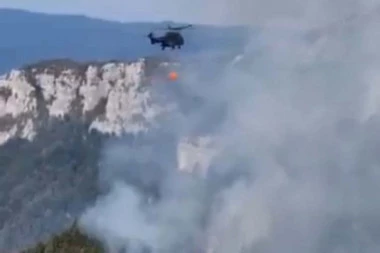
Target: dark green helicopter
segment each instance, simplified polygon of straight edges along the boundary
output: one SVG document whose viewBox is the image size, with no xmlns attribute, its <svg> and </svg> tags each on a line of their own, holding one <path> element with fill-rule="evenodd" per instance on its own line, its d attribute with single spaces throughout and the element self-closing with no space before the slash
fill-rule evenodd
<svg viewBox="0 0 380 253">
<path fill-rule="evenodd" d="M 173 50 L 176 48 L 180 49 L 184 45 L 185 41 L 183 37 L 180 32 L 181 30 L 186 29 L 192 27 L 192 25 L 189 25 L 177 27 L 171 27 L 169 24 L 168 27 L 164 30 L 168 30 L 163 36 L 155 37 L 151 31 L 147 36 L 150 40 L 151 44 L 157 44 L 157 43 L 161 44 L 161 49 L 164 50 L 168 47 L 172 49 Z"/>
</svg>

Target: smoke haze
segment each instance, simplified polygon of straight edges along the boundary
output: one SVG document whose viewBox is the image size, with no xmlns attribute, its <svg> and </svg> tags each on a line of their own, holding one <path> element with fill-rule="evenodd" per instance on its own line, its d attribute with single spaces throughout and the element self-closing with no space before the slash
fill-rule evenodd
<svg viewBox="0 0 380 253">
<path fill-rule="evenodd" d="M 85 213 L 81 222 L 85 230 L 104 241 L 112 253 L 124 247 L 130 252 L 141 252 L 146 246 L 154 252 L 271 253 L 280 252 L 287 253 L 380 252 L 380 204 L 378 194 L 380 187 L 380 160 L 377 153 L 380 146 L 380 120 L 378 112 L 379 50 L 380 35 L 377 24 L 379 17 L 377 11 L 371 14 L 372 19 L 359 19 L 348 24 L 342 20 L 333 30 L 321 29 L 311 37 L 299 32 L 299 27 L 323 27 L 330 22 L 367 11 L 376 6 L 374 1 L 272 1 L 257 1 L 221 2 L 221 20 L 231 19 L 251 24 L 262 23 L 260 30 L 253 35 L 249 44 L 242 48 L 243 56 L 241 61 L 214 74 L 219 81 L 206 82 L 198 78 L 200 69 L 189 67 L 184 74 L 185 80 L 179 84 L 188 96 L 197 96 L 205 100 L 193 113 L 184 115 L 180 110 L 173 111 L 165 121 L 164 133 L 160 129 L 146 137 L 151 151 L 138 144 L 132 146 L 125 141 L 111 143 L 105 147 L 101 179 L 110 191 Z M 177 167 L 177 142 L 183 138 L 205 130 L 214 123 L 209 121 L 221 107 L 225 108 L 221 122 L 206 134 L 212 137 L 212 146 L 216 149 L 205 177 L 180 172 Z M 210 2 L 208 8 L 198 8 L 214 13 L 210 6 L 216 6 Z M 213 62 L 201 55 L 199 61 Z M 131 148 L 138 157 L 130 156 Z"/>
</svg>

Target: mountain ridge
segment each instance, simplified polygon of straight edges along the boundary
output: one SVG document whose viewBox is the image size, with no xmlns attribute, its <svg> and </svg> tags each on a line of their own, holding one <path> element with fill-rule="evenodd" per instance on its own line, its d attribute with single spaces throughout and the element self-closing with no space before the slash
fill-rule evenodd
<svg viewBox="0 0 380 253">
<path fill-rule="evenodd" d="M 174 52 L 162 52 L 160 48 L 150 44 L 146 35 L 150 32 L 163 27 L 165 23 L 143 22 L 125 23 L 98 19 L 79 15 L 45 14 L 14 9 L 0 9 L 0 30 L 4 32 L 0 44 L 0 55 L 3 59 L 0 63 L 0 74 L 9 71 L 13 68 L 19 68 L 23 65 L 49 59 L 68 58 L 77 61 L 105 61 L 110 59 L 125 60 L 132 60 L 142 57 L 156 56 L 154 57 L 177 56 Z M 180 51 L 180 55 L 186 55 L 213 50 L 234 50 L 239 47 L 236 42 L 244 40 L 246 36 L 246 30 L 242 27 L 221 27 L 206 25 L 199 25 L 194 29 L 183 32 L 186 39 L 186 46 Z"/>
</svg>

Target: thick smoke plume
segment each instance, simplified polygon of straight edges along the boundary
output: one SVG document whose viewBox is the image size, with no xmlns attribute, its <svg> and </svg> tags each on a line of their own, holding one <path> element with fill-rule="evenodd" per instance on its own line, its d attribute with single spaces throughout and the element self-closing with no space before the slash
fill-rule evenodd
<svg viewBox="0 0 380 253">
<path fill-rule="evenodd" d="M 112 253 L 124 247 L 129 252 L 142 252 L 148 249 L 155 253 L 189 252 L 235 253 L 251 252 L 260 253 L 285 253 L 380 252 L 380 203 L 378 195 L 380 188 L 380 160 L 377 154 L 380 146 L 380 120 L 378 108 L 380 54 L 378 49 L 380 35 L 377 24 L 380 18 L 376 11 L 369 12 L 374 5 L 368 1 L 262 1 L 262 10 L 258 1 L 237 2 L 229 1 L 231 12 L 223 17 L 254 24 L 255 14 L 260 12 L 262 25 L 252 36 L 252 40 L 242 51 L 242 59 L 212 74 L 217 77 L 213 82 L 200 79 L 200 69 L 191 66 L 186 69 L 185 80 L 179 84 L 184 96 L 177 104 L 182 104 L 185 97 L 197 96 L 203 103 L 196 102 L 191 113 L 186 114 L 178 110 L 169 115 L 160 129 L 132 145 L 120 140 L 105 147 L 101 180 L 109 192 L 84 214 L 82 224 L 91 233 L 102 239 Z M 194 138 L 198 134 L 211 136 L 214 151 L 206 174 L 184 173 L 177 168 L 177 143 L 184 137 Z M 325 21 L 341 12 L 356 16 L 355 20 L 343 17 L 331 26 L 326 26 Z M 213 63 L 206 55 L 198 61 Z M 250 11 L 251 4 L 257 4 L 254 10 Z M 309 24 L 314 30 L 307 30 Z"/>
</svg>

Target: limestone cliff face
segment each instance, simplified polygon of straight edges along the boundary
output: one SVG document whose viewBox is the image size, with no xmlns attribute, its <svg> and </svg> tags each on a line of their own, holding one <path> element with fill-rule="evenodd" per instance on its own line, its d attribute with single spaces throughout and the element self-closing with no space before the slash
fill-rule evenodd
<svg viewBox="0 0 380 253">
<path fill-rule="evenodd" d="M 82 64 L 69 61 L 58 61 L 44 62 L 38 65 L 33 65 L 21 70 L 14 70 L 7 74 L 0 77 L 0 144 L 3 144 L 12 138 L 17 137 L 29 140 L 33 140 L 41 127 L 48 122 L 55 120 L 67 121 L 71 119 L 76 121 L 80 120 L 88 126 L 89 130 L 96 130 L 102 133 L 118 135 L 125 133 L 136 133 L 145 131 L 149 125 L 154 124 L 156 118 L 163 109 L 152 102 L 151 93 L 145 81 L 147 61 L 142 59 L 134 63 L 111 62 L 92 64 Z"/>
<path fill-rule="evenodd" d="M 105 175 L 99 175 L 99 161 L 108 138 L 122 136 L 142 137 L 144 145 L 155 147 L 162 153 L 149 158 L 143 155 L 142 165 L 137 161 L 131 162 L 135 171 L 126 171 L 127 181 L 148 194 L 154 194 L 154 185 L 139 178 L 137 171 L 148 163 L 153 172 L 168 164 L 160 164 L 159 157 L 166 161 L 171 161 L 171 165 L 181 170 L 199 169 L 204 172 L 210 161 L 206 153 L 208 142 L 182 138 L 170 141 L 159 134 L 153 137 L 148 134 L 151 129 L 160 124 L 160 117 L 171 113 L 168 104 L 157 101 L 150 80 L 153 72 L 161 68 L 165 70 L 171 63 L 149 59 L 141 59 L 134 62 L 79 63 L 68 60 L 52 60 L 33 64 L 21 69 L 16 69 L 0 77 L 0 248 L 0 252 L 8 252 L 31 244 L 63 229 L 71 223 L 90 202 L 95 200 L 99 192 L 99 181 Z M 120 152 L 126 155 L 133 154 L 124 148 Z M 139 152 L 139 148 L 134 146 L 129 151 Z"/>
</svg>

